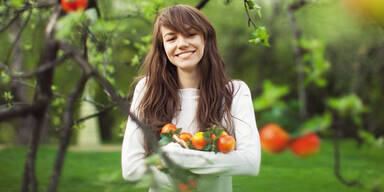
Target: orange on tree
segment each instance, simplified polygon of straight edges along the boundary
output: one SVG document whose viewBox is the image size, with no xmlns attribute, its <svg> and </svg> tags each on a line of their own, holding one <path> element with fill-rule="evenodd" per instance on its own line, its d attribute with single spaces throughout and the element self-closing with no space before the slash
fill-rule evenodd
<svg viewBox="0 0 384 192">
<path fill-rule="evenodd" d="M 61 6 L 62 8 L 65 12 L 76 11 L 80 10 L 81 11 L 87 8 L 88 4 L 88 1 L 86 0 L 61 0 Z"/>
<path fill-rule="evenodd" d="M 228 135 L 224 135 L 220 136 L 217 142 L 217 144 L 219 151 L 223 153 L 227 153 L 233 150 L 234 150 L 235 146 L 236 143 L 234 138 L 232 136 Z"/>
<path fill-rule="evenodd" d="M 177 128 L 175 127 L 177 126 L 171 123 L 168 123 L 164 125 L 161 130 L 161 134 L 167 134 L 172 132 L 172 133 L 176 132 Z"/>
<path fill-rule="evenodd" d="M 314 154 L 319 151 L 321 141 L 317 134 L 315 132 L 311 132 L 306 134 L 305 135 L 294 139 L 290 144 L 290 148 L 295 155 L 301 157 L 306 157 Z"/>
<path fill-rule="evenodd" d="M 207 145 L 208 141 L 204 138 L 204 132 L 199 132 L 197 133 L 193 136 L 191 140 L 192 142 L 193 147 L 196 149 L 200 150 L 205 149 L 203 148 Z"/>
<path fill-rule="evenodd" d="M 262 148 L 266 151 L 272 153 L 279 153 L 285 150 L 289 143 L 289 141 L 290 137 L 288 133 L 278 125 L 273 123 L 272 123 L 265 125 L 260 131 L 260 137 Z"/>
</svg>

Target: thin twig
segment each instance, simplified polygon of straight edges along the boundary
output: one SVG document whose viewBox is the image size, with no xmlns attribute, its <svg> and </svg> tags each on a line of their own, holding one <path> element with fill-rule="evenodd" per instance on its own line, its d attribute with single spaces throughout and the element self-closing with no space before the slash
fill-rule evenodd
<svg viewBox="0 0 384 192">
<path fill-rule="evenodd" d="M 58 184 L 60 179 L 62 168 L 64 161 L 66 152 L 69 144 L 70 138 L 72 134 L 73 121 L 73 117 L 75 104 L 79 97 L 80 97 L 84 90 L 84 88 L 90 76 L 86 74 L 83 73 L 82 77 L 80 79 L 77 84 L 75 89 L 71 94 L 69 97 L 65 110 L 63 114 L 63 125 L 61 129 L 64 130 L 63 134 L 60 140 L 60 145 L 59 149 L 57 153 L 56 159 L 53 171 L 52 172 L 51 181 L 48 189 L 46 190 L 49 192 L 55 192 L 57 189 Z"/>
<path fill-rule="evenodd" d="M 35 71 L 22 73 L 23 74 L 11 74 L 10 77 L 14 79 L 27 78 L 35 77 L 36 76 L 40 74 L 45 72 L 47 70 L 51 69 L 55 67 L 59 64 L 63 63 L 64 61 L 70 57 L 70 55 L 69 54 L 65 54 L 60 58 L 58 59 L 53 62 L 50 62 L 45 64 L 41 66 L 37 69 Z"/>
<path fill-rule="evenodd" d="M 256 28 L 257 28 L 257 27 L 256 23 L 255 23 L 250 15 L 247 3 L 248 0 L 244 0 L 244 5 L 245 9 L 248 19 L 248 27 L 250 27 L 251 23 L 253 27 Z"/>
<path fill-rule="evenodd" d="M 200 10 L 207 4 L 209 0 L 201 0 L 195 7 Z"/>
<path fill-rule="evenodd" d="M 349 181 L 342 177 L 344 176 L 341 175 L 340 166 L 340 152 L 339 139 L 340 141 L 339 135 L 340 133 L 338 127 L 341 124 L 337 124 L 333 127 L 332 131 L 333 135 L 334 155 L 334 173 L 337 179 L 343 184 L 347 186 L 357 186 L 362 187 L 362 186 L 359 180 L 356 179 L 354 180 Z"/>
<path fill-rule="evenodd" d="M 15 39 L 12 44 L 9 52 L 8 52 L 7 56 L 5 60 L 5 64 L 8 64 L 8 62 L 12 54 L 14 48 L 16 44 L 19 40 L 23 32 L 26 27 L 27 26 L 32 14 L 32 10 L 29 10 L 29 12 L 27 18 L 21 28 Z"/>
<path fill-rule="evenodd" d="M 298 96 L 301 103 L 300 108 L 300 116 L 301 120 L 305 120 L 307 116 L 307 111 L 306 107 L 307 105 L 306 100 L 306 96 L 304 80 L 303 64 L 302 60 L 303 50 L 299 43 L 300 43 L 300 39 L 302 38 L 302 33 L 300 28 L 298 27 L 295 15 L 295 11 L 307 4 L 305 0 L 301 0 L 299 1 L 294 3 L 288 7 L 288 12 L 290 19 L 291 25 L 294 35 L 294 39 L 295 43 L 293 43 L 293 49 L 295 60 L 296 66 L 298 71 L 297 76 L 297 87 L 298 85 L 297 92 Z"/>
</svg>

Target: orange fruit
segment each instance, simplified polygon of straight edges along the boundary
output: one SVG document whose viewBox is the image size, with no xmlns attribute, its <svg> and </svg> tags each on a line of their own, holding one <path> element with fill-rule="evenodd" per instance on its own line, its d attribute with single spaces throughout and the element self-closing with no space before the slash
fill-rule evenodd
<svg viewBox="0 0 384 192">
<path fill-rule="evenodd" d="M 279 153 L 285 150 L 289 143 L 289 141 L 290 137 L 288 133 L 282 129 L 279 125 L 272 123 L 265 125 L 260 131 L 260 137 L 262 148 L 266 151 L 270 152 L 271 153 Z"/>
<path fill-rule="evenodd" d="M 161 130 L 161 134 L 167 134 L 171 132 L 175 132 L 177 129 L 175 125 L 171 123 L 168 123 L 164 125 Z"/>
<path fill-rule="evenodd" d="M 289 134 L 282 129 L 279 125 L 272 123 L 265 125 L 260 131 L 260 135 L 261 147 L 265 150 L 271 153 L 279 153 L 285 150 L 289 143 Z"/>
<path fill-rule="evenodd" d="M 184 183 L 180 183 L 179 182 L 178 187 L 181 192 L 187 192 L 192 191 L 190 190 L 188 185 Z"/>
<path fill-rule="evenodd" d="M 187 142 L 192 138 L 192 134 L 187 132 L 182 132 L 178 135 L 178 139 L 179 138 L 185 141 L 186 142 Z"/>
<path fill-rule="evenodd" d="M 235 140 L 232 136 L 228 135 L 223 135 L 219 137 L 217 145 L 218 145 L 218 148 L 220 152 L 224 153 L 228 153 L 233 150 L 234 150 L 235 146 Z"/>
<path fill-rule="evenodd" d="M 195 149 L 201 150 L 204 149 L 204 148 L 208 142 L 203 136 L 203 132 L 199 132 L 195 134 L 192 138 L 192 145 L 193 145 Z"/>
<path fill-rule="evenodd" d="M 188 183 L 186 183 L 180 182 L 178 185 L 179 190 L 182 192 L 190 192 L 194 190 L 197 186 L 197 182 L 196 180 L 192 178 L 193 179 L 190 179 L 189 178 Z"/>
<path fill-rule="evenodd" d="M 75 11 L 80 10 L 84 10 L 88 5 L 88 4 L 87 0 L 61 0 L 61 6 L 65 12 Z"/>
<path fill-rule="evenodd" d="M 320 139 L 316 133 L 312 132 L 297 138 L 292 141 L 290 145 L 290 148 L 295 155 L 301 157 L 306 157 L 314 154 L 319 150 L 320 146 Z"/>
</svg>

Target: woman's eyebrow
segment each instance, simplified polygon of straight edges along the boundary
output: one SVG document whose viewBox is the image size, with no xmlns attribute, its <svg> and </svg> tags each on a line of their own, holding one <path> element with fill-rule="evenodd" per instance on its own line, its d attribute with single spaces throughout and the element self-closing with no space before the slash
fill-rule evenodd
<svg viewBox="0 0 384 192">
<path fill-rule="evenodd" d="M 166 33 L 163 37 L 166 37 L 168 35 L 174 35 L 176 33 L 174 32 L 170 32 Z"/>
</svg>

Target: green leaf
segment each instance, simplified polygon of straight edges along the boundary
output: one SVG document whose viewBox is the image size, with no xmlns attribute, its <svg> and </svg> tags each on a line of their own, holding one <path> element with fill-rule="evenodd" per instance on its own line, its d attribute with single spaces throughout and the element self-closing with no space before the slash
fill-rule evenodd
<svg viewBox="0 0 384 192">
<path fill-rule="evenodd" d="M 305 80 L 305 85 L 309 85 L 310 83 L 314 83 L 319 87 L 325 87 L 327 84 L 327 80 L 323 77 L 326 72 L 330 69 L 330 64 L 331 63 L 326 60 L 324 55 L 325 45 L 322 41 L 321 41 L 317 39 L 308 40 L 303 38 L 299 41 L 298 45 L 304 49 L 306 53 L 302 55 L 302 60 L 305 65 L 302 69 L 299 69 L 299 72 L 303 71 L 306 75 Z"/>
<path fill-rule="evenodd" d="M 254 107 L 255 111 L 261 111 L 270 108 L 279 103 L 279 102 L 281 98 L 289 93 L 289 87 L 284 85 L 278 86 L 279 85 L 274 85 L 271 81 L 267 80 L 266 79 L 263 83 L 263 92 L 261 96 L 255 98 L 253 102 Z"/>
<path fill-rule="evenodd" d="M 74 34 L 77 29 L 74 27 L 78 26 L 82 26 L 81 25 L 86 19 L 85 13 L 78 11 L 74 12 L 71 12 L 65 16 L 61 18 L 57 24 L 56 31 L 57 31 L 55 36 L 57 40 L 67 40 Z"/>
<path fill-rule="evenodd" d="M 140 59 L 138 55 L 136 53 L 133 58 L 131 60 L 131 65 L 134 66 L 138 64 L 139 64 Z"/>
<path fill-rule="evenodd" d="M 169 134 L 164 135 L 163 133 L 161 136 L 161 139 L 159 141 L 159 145 L 162 146 L 163 146 L 171 142 L 171 138 Z"/>
<path fill-rule="evenodd" d="M 269 39 L 269 34 L 267 32 L 266 28 L 263 26 L 259 26 L 254 32 L 252 32 L 250 40 L 249 38 L 249 43 L 255 44 L 262 43 L 264 46 L 269 47 L 270 45 L 268 41 Z"/>
<path fill-rule="evenodd" d="M 24 0 L 11 0 L 9 3 L 10 6 L 14 8 L 19 9 L 23 7 L 24 7 Z"/>
<path fill-rule="evenodd" d="M 374 135 L 371 133 L 363 129 L 359 129 L 358 131 L 359 137 L 363 139 L 364 143 L 365 143 L 371 146 L 378 147 L 384 147 L 384 137 L 380 137 L 376 139 Z"/>
<path fill-rule="evenodd" d="M 332 123 L 332 116 L 330 112 L 326 112 L 322 115 L 317 115 L 304 122 L 304 123 L 300 129 L 301 134 L 304 134 L 310 132 L 316 132 L 323 131 L 329 128 Z"/>
<path fill-rule="evenodd" d="M 1 71 L 0 75 L 2 83 L 6 84 L 10 82 L 10 77 L 6 72 L 2 71 Z"/>
<path fill-rule="evenodd" d="M 254 4 L 253 0 L 248 0 L 246 1 L 248 9 L 254 9 L 255 7 L 255 2 Z"/>
<path fill-rule="evenodd" d="M 148 165 L 161 166 L 163 165 L 161 160 L 161 156 L 157 153 L 154 154 L 150 156 L 145 159 L 145 164 Z"/>
<path fill-rule="evenodd" d="M 9 91 L 5 91 L 3 94 L 3 98 L 8 102 L 12 101 L 14 97 L 12 93 Z"/>
<path fill-rule="evenodd" d="M 365 106 L 364 105 L 361 100 L 358 96 L 354 94 L 350 94 L 342 97 L 336 98 L 331 98 L 327 99 L 327 102 L 328 106 L 337 111 L 343 116 L 356 114 L 360 114 L 368 111 L 368 108 Z"/>
</svg>

